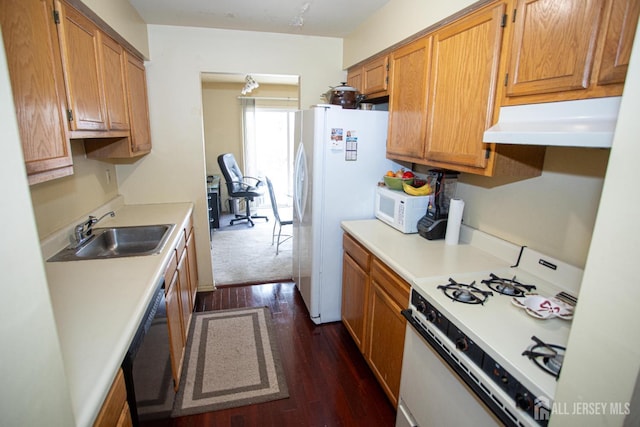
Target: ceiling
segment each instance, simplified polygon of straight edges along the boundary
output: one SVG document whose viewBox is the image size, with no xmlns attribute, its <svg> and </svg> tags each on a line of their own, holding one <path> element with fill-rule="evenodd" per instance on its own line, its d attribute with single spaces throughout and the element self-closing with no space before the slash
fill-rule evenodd
<svg viewBox="0 0 640 427">
<path fill-rule="evenodd" d="M 149 24 L 187 26 L 238 30 L 334 37 L 344 37 L 390 0 L 180 0 L 129 0 L 145 22 Z"/>
</svg>

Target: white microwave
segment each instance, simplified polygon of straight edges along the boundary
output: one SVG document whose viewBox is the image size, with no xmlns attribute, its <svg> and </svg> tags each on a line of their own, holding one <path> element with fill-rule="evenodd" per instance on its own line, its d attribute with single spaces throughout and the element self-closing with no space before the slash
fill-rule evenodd
<svg viewBox="0 0 640 427">
<path fill-rule="evenodd" d="M 375 217 L 404 233 L 417 233 L 417 223 L 426 213 L 427 207 L 429 202 L 430 196 L 412 196 L 401 191 L 392 190 L 385 187 L 377 187 L 375 201 Z"/>
</svg>

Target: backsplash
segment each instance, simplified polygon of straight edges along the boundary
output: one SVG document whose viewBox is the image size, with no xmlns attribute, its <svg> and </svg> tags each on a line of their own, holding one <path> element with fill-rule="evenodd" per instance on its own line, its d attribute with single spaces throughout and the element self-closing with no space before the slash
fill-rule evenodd
<svg viewBox="0 0 640 427">
<path fill-rule="evenodd" d="M 457 196 L 465 201 L 463 220 L 465 224 L 519 245 L 524 245 L 562 260 L 577 267 L 584 268 L 591 240 L 609 157 L 609 150 L 557 147 L 548 147 L 541 176 L 516 182 L 500 178 L 490 178 L 461 174 L 457 189 Z"/>
<path fill-rule="evenodd" d="M 38 231 L 38 235 L 41 240 L 51 234 L 95 209 L 118 195 L 118 187 L 115 166 L 112 164 L 86 158 L 82 140 L 72 140 L 71 145 L 74 169 L 74 175 L 35 185 L 30 187 L 31 198 Z"/>
</svg>

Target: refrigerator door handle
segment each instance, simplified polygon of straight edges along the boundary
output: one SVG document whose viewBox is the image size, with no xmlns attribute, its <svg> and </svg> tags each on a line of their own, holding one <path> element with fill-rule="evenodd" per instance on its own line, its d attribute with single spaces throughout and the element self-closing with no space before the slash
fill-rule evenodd
<svg viewBox="0 0 640 427">
<path fill-rule="evenodd" d="M 294 185 L 294 205 L 298 221 L 301 223 L 304 217 L 308 192 L 307 168 L 306 155 L 303 143 L 300 143 L 297 151 L 294 168 L 295 172 Z"/>
</svg>

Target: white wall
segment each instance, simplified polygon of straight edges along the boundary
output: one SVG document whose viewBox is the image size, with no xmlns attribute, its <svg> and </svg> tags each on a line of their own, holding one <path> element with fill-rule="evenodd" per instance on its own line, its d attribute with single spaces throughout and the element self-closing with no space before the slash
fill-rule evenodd
<svg viewBox="0 0 640 427">
<path fill-rule="evenodd" d="M 511 183 L 508 179 L 480 177 L 468 174 L 461 175 L 456 194 L 465 201 L 464 223 L 516 244 L 524 245 L 582 268 L 585 264 L 593 230 L 609 155 L 609 150 L 557 147 L 547 147 L 542 176 Z"/>
<path fill-rule="evenodd" d="M 147 26 L 138 13 L 128 0 L 80 0 L 102 19 L 106 22 L 121 36 L 139 51 L 145 58 L 149 58 L 149 51 L 147 30 Z"/>
<path fill-rule="evenodd" d="M 3 243 L 0 247 L 0 265 L 2 272 L 0 307 L 0 376 L 2 383 L 0 390 L 0 425 L 12 427 L 47 425 L 71 426 L 75 423 L 56 330 L 29 193 L 10 84 L 3 44 L 0 37 L 0 142 L 0 157 L 2 164 L 0 168 L 0 183 L 2 187 L 3 202 L 0 206 L 0 220 L 4 226 L 2 234 Z"/>
<path fill-rule="evenodd" d="M 118 195 L 115 166 L 110 163 L 86 158 L 83 140 L 72 140 L 70 145 L 72 154 L 74 171 L 73 175 L 30 186 L 31 198 L 40 239 L 43 239 L 53 233 L 87 215 L 98 207 L 103 205 Z M 106 178 L 108 172 L 110 179 Z"/>
<path fill-rule="evenodd" d="M 126 203 L 146 203 L 180 201 L 195 201 L 194 223 L 195 227 L 201 290 L 209 289 L 213 284 L 208 227 L 206 189 L 205 185 L 206 175 L 203 134 L 202 94 L 200 72 L 214 72 L 300 75 L 301 106 L 305 108 L 320 101 L 320 95 L 345 77 L 342 67 L 342 39 L 299 36 L 280 34 L 150 25 L 149 30 L 149 42 L 152 61 L 147 63 L 147 74 L 153 147 L 152 152 L 134 165 L 120 165 L 116 167 L 120 192 L 125 198 Z"/>
<path fill-rule="evenodd" d="M 557 401 L 565 403 L 570 416 L 551 417 L 551 426 L 621 426 L 625 417 L 612 414 L 610 405 L 600 414 L 576 415 L 573 404 L 618 402 L 624 404 L 630 401 L 640 367 L 640 333 L 638 316 L 640 297 L 638 274 L 638 243 L 640 239 L 640 223 L 637 216 L 640 211 L 640 192 L 637 187 L 640 175 L 638 171 L 640 122 L 640 31 L 637 32 L 612 148 L 609 163 L 578 303 L 556 396 Z M 632 407 L 634 421 L 627 425 L 637 425 L 640 418 L 640 407 Z"/>
</svg>

